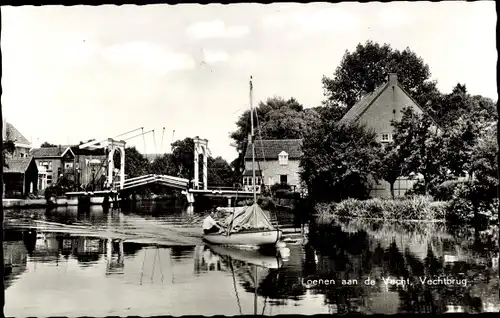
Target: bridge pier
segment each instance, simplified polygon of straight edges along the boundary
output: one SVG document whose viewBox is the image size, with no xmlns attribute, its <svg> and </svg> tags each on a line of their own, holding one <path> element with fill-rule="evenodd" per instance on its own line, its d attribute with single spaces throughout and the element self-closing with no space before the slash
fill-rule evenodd
<svg viewBox="0 0 500 318">
<path fill-rule="evenodd" d="M 188 191 L 184 190 L 185 191 L 181 191 L 183 192 L 181 193 L 185 195 L 189 206 L 193 206 L 193 205 L 195 201 L 194 194 Z"/>
<path fill-rule="evenodd" d="M 228 199 L 228 207 L 231 207 L 232 205 L 232 198 L 230 197 L 226 198 Z"/>
</svg>

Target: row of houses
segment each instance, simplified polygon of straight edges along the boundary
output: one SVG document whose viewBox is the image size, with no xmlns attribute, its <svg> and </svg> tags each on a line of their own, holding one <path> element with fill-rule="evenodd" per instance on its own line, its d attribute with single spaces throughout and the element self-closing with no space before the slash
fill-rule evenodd
<svg viewBox="0 0 500 318">
<path fill-rule="evenodd" d="M 356 123 L 363 124 L 377 134 L 377 139 L 381 144 L 392 142 L 393 138 L 394 128 L 391 124 L 391 120 L 400 121 L 402 117 L 402 109 L 407 108 L 412 108 L 416 114 L 421 114 L 425 111 L 411 96 L 398 80 L 397 74 L 390 72 L 386 81 L 372 92 L 361 97 L 359 101 L 344 115 L 340 123 Z M 287 140 L 264 140 L 257 143 L 255 148 L 256 176 L 256 184 L 269 187 L 277 183 L 286 183 L 296 190 L 304 190 L 299 177 L 299 166 L 302 155 L 302 139 L 289 139 Z M 243 185 L 250 187 L 252 183 L 252 151 L 250 146 L 246 148 L 245 161 L 245 170 L 243 174 Z M 407 190 L 412 188 L 417 179 L 415 178 L 400 177 L 395 183 L 395 196 L 403 196 Z M 390 197 L 390 183 L 380 179 L 371 191 L 371 197 Z"/>
<path fill-rule="evenodd" d="M 49 186 L 53 185 L 64 179 L 75 185 L 96 185 L 103 180 L 105 173 L 104 161 L 105 154 L 103 149 L 90 150 L 86 149 L 79 149 L 78 145 L 65 145 L 50 147 L 32 148 L 32 144 L 10 122 L 3 121 L 3 142 L 10 141 L 14 142 L 14 152 L 5 154 L 5 161 L 3 169 L 4 189 L 3 197 L 25 197 L 31 194 L 36 195 Z"/>
<path fill-rule="evenodd" d="M 2 135 L 15 142 L 16 149 L 13 155 L 6 159 L 8 167 L 4 167 L 6 187 L 6 192 L 19 192 L 23 195 L 41 190 L 57 181 L 62 176 L 79 184 L 89 184 L 102 176 L 104 169 L 100 168 L 105 157 L 102 150 L 90 150 L 80 149 L 76 146 L 63 146 L 31 149 L 31 144 L 17 129 L 8 123 L 4 123 L 4 127 L 7 131 Z M 401 111 L 405 108 L 409 107 L 420 114 L 424 111 L 398 81 L 397 74 L 390 73 L 386 82 L 378 87 L 372 92 L 361 97 L 359 101 L 349 110 L 340 121 L 344 123 L 352 122 L 364 124 L 376 132 L 378 141 L 382 143 L 391 143 L 394 129 L 391 124 L 392 120 L 400 121 L 402 115 Z M 288 139 L 286 140 L 267 140 L 259 141 L 255 150 L 256 174 L 256 185 L 264 185 L 269 187 L 277 183 L 288 184 L 295 190 L 299 191 L 305 188 L 301 183 L 299 175 L 299 166 L 302 155 L 302 139 Z M 243 186 L 252 187 L 252 154 L 250 146 L 246 149 L 245 158 L 245 169 L 242 179 Z M 400 177 L 395 184 L 395 196 L 402 196 L 417 180 Z M 372 196 L 385 197 L 390 197 L 389 183 L 381 180 L 372 190 Z"/>
</svg>

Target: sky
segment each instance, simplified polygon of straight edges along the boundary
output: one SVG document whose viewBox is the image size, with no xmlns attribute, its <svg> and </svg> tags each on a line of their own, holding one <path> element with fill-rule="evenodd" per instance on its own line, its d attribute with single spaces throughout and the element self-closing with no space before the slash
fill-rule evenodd
<svg viewBox="0 0 500 318">
<path fill-rule="evenodd" d="M 470 93 L 483 95 L 497 101 L 496 64 L 496 11 L 494 1 L 474 2 L 445 1 L 436 3 L 429 2 L 273 4 L 196 5 L 94 6 L 42 6 L 2 7 L 1 43 L 3 75 L 1 80 L 3 89 L 2 104 L 4 117 L 36 146 L 45 141 L 56 144 L 72 144 L 95 138 L 100 140 L 142 127 L 144 132 L 155 131 L 126 141 L 144 153 L 163 153 L 169 151 L 172 140 L 198 136 L 207 139 L 212 156 L 221 156 L 231 162 L 236 156 L 236 151 L 231 145 L 230 133 L 235 130 L 238 117 L 249 108 L 249 75 L 253 76 L 255 104 L 270 97 L 295 98 L 306 107 L 319 106 L 324 98 L 321 80 L 324 75 L 332 76 L 346 50 L 354 51 L 357 44 L 371 40 L 403 51 L 407 46 L 425 60 L 442 93 L 448 93 L 457 82 L 465 83 Z"/>
</svg>

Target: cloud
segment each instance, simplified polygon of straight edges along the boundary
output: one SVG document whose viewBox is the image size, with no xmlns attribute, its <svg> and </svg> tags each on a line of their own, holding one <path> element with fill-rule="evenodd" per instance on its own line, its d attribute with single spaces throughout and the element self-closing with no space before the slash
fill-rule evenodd
<svg viewBox="0 0 500 318">
<path fill-rule="evenodd" d="M 214 63 L 227 61 L 229 58 L 229 54 L 223 51 L 219 51 L 207 50 L 203 49 L 203 61 L 209 64 L 213 64 Z"/>
<path fill-rule="evenodd" d="M 173 71 L 187 69 L 193 69 L 195 66 L 195 62 L 192 57 L 187 54 L 168 51 L 160 46 L 145 42 L 131 42 L 128 43 L 110 46 L 103 51 L 103 57 L 109 62 L 121 67 L 132 65 L 136 66 L 144 70 L 156 72 L 161 75 Z"/>
<path fill-rule="evenodd" d="M 215 20 L 211 21 L 198 22 L 190 25 L 186 30 L 187 35 L 196 39 L 217 38 L 239 38 L 247 35 L 250 31 L 249 27 L 245 26 L 226 26 L 222 20 Z"/>
</svg>

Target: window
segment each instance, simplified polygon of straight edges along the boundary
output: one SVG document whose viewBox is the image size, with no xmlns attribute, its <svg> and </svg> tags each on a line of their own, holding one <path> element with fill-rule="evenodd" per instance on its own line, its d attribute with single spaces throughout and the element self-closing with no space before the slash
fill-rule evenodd
<svg viewBox="0 0 500 318">
<path fill-rule="evenodd" d="M 288 154 L 286 152 L 282 151 L 279 155 L 279 165 L 287 165 L 288 163 Z"/>
<path fill-rule="evenodd" d="M 73 163 L 71 162 L 66 162 L 65 165 L 65 169 L 69 169 L 73 168 Z"/>
<path fill-rule="evenodd" d="M 49 174 L 47 176 L 47 184 L 51 184 L 52 182 L 52 176 L 53 175 Z"/>
<path fill-rule="evenodd" d="M 384 142 L 389 142 L 390 140 L 390 136 L 391 138 L 390 134 L 387 133 L 383 133 L 381 136 L 381 141 Z"/>
<path fill-rule="evenodd" d="M 287 175 L 280 175 L 280 183 L 283 184 L 287 184 Z"/>
</svg>

